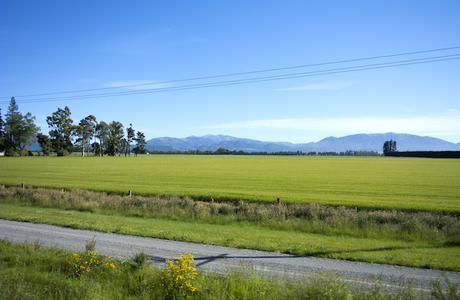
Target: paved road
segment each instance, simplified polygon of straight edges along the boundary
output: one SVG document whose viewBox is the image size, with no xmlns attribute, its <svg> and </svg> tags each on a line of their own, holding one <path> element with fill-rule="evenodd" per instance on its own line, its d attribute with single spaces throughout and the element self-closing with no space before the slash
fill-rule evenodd
<svg viewBox="0 0 460 300">
<path fill-rule="evenodd" d="M 423 291 L 429 289 L 433 281 L 439 278 L 447 277 L 450 281 L 460 286 L 460 273 L 402 267 L 310 257 L 300 257 L 278 253 L 249 250 L 157 239 L 66 228 L 48 225 L 0 220 L 0 239 L 8 240 L 14 242 L 39 242 L 42 246 L 62 248 L 75 251 L 83 251 L 86 241 L 94 237 L 96 241 L 96 249 L 99 253 L 115 257 L 126 258 L 142 251 L 147 255 L 152 263 L 163 266 L 166 258 L 175 258 L 180 254 L 189 252 L 194 255 L 197 266 L 202 270 L 222 273 L 233 270 L 252 270 L 261 275 L 270 277 L 281 276 L 299 279 L 310 276 L 316 273 L 332 273 L 341 275 L 345 281 L 363 286 L 368 286 L 377 282 L 386 288 L 397 288 L 404 283 L 410 283 L 415 287 Z"/>
</svg>

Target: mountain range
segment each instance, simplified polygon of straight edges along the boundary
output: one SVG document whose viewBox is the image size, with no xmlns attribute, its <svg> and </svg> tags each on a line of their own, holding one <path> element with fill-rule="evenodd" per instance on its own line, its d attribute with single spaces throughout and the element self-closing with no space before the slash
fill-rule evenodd
<svg viewBox="0 0 460 300">
<path fill-rule="evenodd" d="M 290 151 L 315 152 L 343 152 L 348 150 L 355 151 L 371 151 L 382 152 L 383 143 L 388 140 L 396 140 L 398 151 L 460 151 L 460 143 L 454 143 L 433 137 L 399 133 L 379 133 L 375 134 L 357 134 L 340 137 L 328 137 L 316 142 L 301 143 L 279 142 L 272 142 L 221 135 L 190 136 L 183 138 L 161 137 L 149 140 L 146 147 L 148 151 L 170 152 L 193 151 L 214 151 L 220 148 L 236 151 L 255 152 L 286 152 Z"/>
</svg>

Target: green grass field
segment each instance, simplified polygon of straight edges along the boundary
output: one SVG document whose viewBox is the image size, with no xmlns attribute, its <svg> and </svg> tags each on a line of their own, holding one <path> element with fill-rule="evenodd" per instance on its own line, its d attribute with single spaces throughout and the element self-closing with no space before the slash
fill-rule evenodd
<svg viewBox="0 0 460 300">
<path fill-rule="evenodd" d="M 450 159 L 389 158 L 383 157 L 326 157 L 238 156 L 153 155 L 137 157 L 44 157 L 0 158 L 0 183 L 14 185 L 23 184 L 44 187 L 80 188 L 99 191 L 120 192 L 125 193 L 130 189 L 136 194 L 189 196 L 197 198 L 236 199 L 259 201 L 274 201 L 278 197 L 287 202 L 316 203 L 373 208 L 380 208 L 460 212 L 460 160 Z"/>
</svg>

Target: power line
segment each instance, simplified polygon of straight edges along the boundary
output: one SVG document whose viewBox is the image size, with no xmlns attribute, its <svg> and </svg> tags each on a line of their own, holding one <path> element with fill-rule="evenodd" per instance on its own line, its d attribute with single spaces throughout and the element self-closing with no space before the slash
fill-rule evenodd
<svg viewBox="0 0 460 300">
<path fill-rule="evenodd" d="M 460 59 L 459 53 L 455 55 L 443 56 L 412 60 L 407 60 L 380 64 L 366 65 L 335 69 L 322 70 L 313 72 L 288 74 L 239 80 L 215 82 L 181 86 L 157 89 L 149 89 L 137 91 L 133 91 L 99 94 L 91 94 L 79 96 L 73 96 L 54 98 L 55 99 L 45 98 L 29 99 L 21 101 L 21 103 L 52 102 L 66 100 L 79 100 L 117 96 L 131 95 L 146 94 L 162 92 L 177 91 L 194 89 L 212 87 L 218 87 L 242 84 L 277 80 L 326 75 L 358 71 L 380 69 L 407 65 L 411 65 L 434 62 Z"/>
<path fill-rule="evenodd" d="M 416 59 L 404 60 L 383 63 L 362 65 L 306 72 L 291 73 L 261 77 L 256 77 L 243 79 L 224 81 L 211 82 L 205 83 L 179 86 L 166 88 L 152 89 L 145 89 L 137 91 L 115 92 L 110 93 L 92 94 L 67 96 L 57 97 L 52 99 L 48 98 L 25 99 L 19 102 L 24 103 L 51 102 L 66 100 L 79 100 L 129 95 L 147 94 L 163 92 L 178 91 L 214 87 L 230 86 L 235 85 L 261 82 L 288 79 L 326 75 L 359 71 L 380 69 L 419 64 L 460 59 L 460 53 L 455 54 L 421 58 Z"/>
<path fill-rule="evenodd" d="M 449 47 L 432 49 L 397 53 L 385 55 L 374 56 L 349 59 L 325 62 L 320 63 L 308 64 L 275 68 L 254 70 L 241 72 L 229 73 L 205 76 L 187 78 L 157 82 L 148 82 L 126 85 L 122 85 L 114 87 L 108 87 L 85 89 L 81 89 L 61 91 L 42 93 L 19 95 L 15 96 L 19 98 L 24 98 L 41 96 L 65 94 L 85 92 L 96 91 L 109 90 L 145 86 L 158 84 L 173 83 L 209 79 L 213 79 L 225 77 L 229 77 L 271 72 L 288 70 L 320 66 L 354 62 L 379 59 L 402 56 L 422 54 L 459 49 L 460 46 Z M 0 98 L 9 98 L 4 96 Z"/>
</svg>

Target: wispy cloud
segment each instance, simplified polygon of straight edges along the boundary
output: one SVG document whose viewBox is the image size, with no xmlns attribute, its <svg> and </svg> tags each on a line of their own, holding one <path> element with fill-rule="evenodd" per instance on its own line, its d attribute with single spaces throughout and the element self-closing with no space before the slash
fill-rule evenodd
<svg viewBox="0 0 460 300">
<path fill-rule="evenodd" d="M 201 127 L 204 129 L 215 130 L 254 129 L 278 129 L 315 131 L 332 134 L 374 133 L 397 132 L 444 137 L 460 137 L 460 115 L 450 116 L 430 116 L 408 117 L 367 117 L 345 118 L 303 118 L 273 119 L 255 120 L 218 124 Z"/>
<path fill-rule="evenodd" d="M 152 80 L 122 80 L 118 81 L 115 81 L 109 82 L 105 84 L 105 87 L 120 87 L 120 89 L 127 90 L 134 90 L 153 89 L 157 89 L 173 87 L 175 85 L 172 83 L 170 83 Z"/>
<path fill-rule="evenodd" d="M 323 82 L 311 83 L 304 85 L 300 86 L 296 86 L 284 88 L 277 89 L 277 91 L 310 91 L 331 90 L 338 90 L 353 86 L 357 84 L 357 82 L 355 81 L 325 81 Z"/>
</svg>

